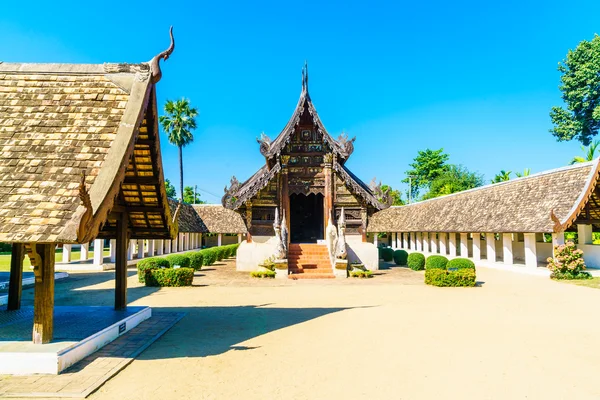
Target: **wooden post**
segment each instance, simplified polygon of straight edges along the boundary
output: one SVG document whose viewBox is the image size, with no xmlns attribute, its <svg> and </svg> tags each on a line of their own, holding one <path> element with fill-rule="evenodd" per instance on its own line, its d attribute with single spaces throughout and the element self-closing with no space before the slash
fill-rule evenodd
<svg viewBox="0 0 600 400">
<path fill-rule="evenodd" d="M 53 318 L 54 296 L 54 273 L 55 251 L 55 244 L 38 244 L 32 243 L 32 253 L 32 264 L 35 265 L 34 270 L 35 276 L 34 299 L 34 314 L 32 339 L 34 344 L 45 344 L 50 342 L 53 337 Z M 36 251 L 38 258 L 33 254 Z"/>
<path fill-rule="evenodd" d="M 116 256 L 115 267 L 115 310 L 121 310 L 127 308 L 127 251 L 129 242 L 127 236 L 127 213 L 121 213 L 117 220 Z"/>
<path fill-rule="evenodd" d="M 246 224 L 248 232 L 247 231 L 246 239 L 248 243 L 252 243 L 252 236 L 250 232 L 252 225 L 252 205 L 250 201 L 249 200 L 246 204 Z M 289 220 L 289 215 L 288 218 Z"/>
<path fill-rule="evenodd" d="M 12 248 L 9 282 L 8 299 L 7 310 L 19 310 L 21 305 L 22 281 L 23 261 L 25 253 L 24 250 L 24 245 L 21 243 L 13 243 Z"/>
</svg>

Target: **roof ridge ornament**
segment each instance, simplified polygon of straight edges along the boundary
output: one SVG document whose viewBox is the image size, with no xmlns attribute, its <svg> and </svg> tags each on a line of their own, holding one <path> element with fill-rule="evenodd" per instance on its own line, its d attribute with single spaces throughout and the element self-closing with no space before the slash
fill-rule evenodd
<svg viewBox="0 0 600 400">
<path fill-rule="evenodd" d="M 162 76 L 162 72 L 160 68 L 160 64 L 159 62 L 161 59 L 165 61 L 170 57 L 175 48 L 175 43 L 173 33 L 173 26 L 171 26 L 169 32 L 171 42 L 169 47 L 165 50 L 154 57 L 148 62 L 150 64 L 152 75 L 151 79 L 152 83 L 156 84 L 160 80 Z"/>
<path fill-rule="evenodd" d="M 303 92 L 308 92 L 308 65 L 306 60 L 305 59 L 305 63 L 302 69 L 302 88 Z"/>
</svg>

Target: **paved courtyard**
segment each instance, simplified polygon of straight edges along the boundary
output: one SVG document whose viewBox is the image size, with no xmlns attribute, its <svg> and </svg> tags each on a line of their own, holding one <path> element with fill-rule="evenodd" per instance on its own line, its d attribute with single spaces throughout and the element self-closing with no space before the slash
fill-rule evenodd
<svg viewBox="0 0 600 400">
<path fill-rule="evenodd" d="M 190 288 L 147 288 L 140 285 L 131 271 L 129 281 L 129 300 L 131 305 L 151 305 L 155 311 L 186 312 L 184 318 L 89 398 L 96 399 L 338 399 L 595 399 L 600 398 L 600 386 L 596 383 L 600 350 L 596 343 L 600 326 L 594 310 L 600 302 L 600 290 L 553 282 L 547 278 L 480 268 L 478 272 L 479 288 L 433 288 L 422 284 L 423 273 L 396 267 L 385 270 L 371 280 L 282 281 L 250 279 L 247 273 L 235 273 L 233 261 L 227 261 L 201 271 Z M 114 284 L 113 273 L 74 273 L 67 279 L 56 283 L 56 305 L 112 305 Z M 24 304 L 32 302 L 32 289 L 24 290 Z"/>
</svg>

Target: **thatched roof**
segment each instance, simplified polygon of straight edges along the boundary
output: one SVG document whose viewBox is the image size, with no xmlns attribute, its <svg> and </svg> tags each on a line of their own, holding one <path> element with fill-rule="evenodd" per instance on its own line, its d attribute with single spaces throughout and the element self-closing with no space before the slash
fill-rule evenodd
<svg viewBox="0 0 600 400">
<path fill-rule="evenodd" d="M 166 200 L 161 163 L 157 121 L 155 85 L 160 77 L 159 61 L 170 53 L 162 53 L 149 63 L 88 65 L 0 63 L 0 242 L 86 242 L 98 236 L 113 237 L 115 223 L 121 212 L 128 212 L 132 238 L 170 238 L 175 232 Z"/>
<path fill-rule="evenodd" d="M 579 164 L 462 192 L 404 206 L 392 207 L 375 213 L 368 223 L 368 232 L 486 232 L 503 233 L 516 232 L 545 233 L 562 231 L 571 228 L 574 222 L 600 224 L 600 199 L 596 190 L 599 171 L 599 160 L 591 162 Z"/>
<path fill-rule="evenodd" d="M 241 215 L 234 211 L 226 208 L 218 204 L 195 204 L 193 207 L 208 230 L 209 233 L 246 233 L 247 229 Z"/>
<path fill-rule="evenodd" d="M 191 232 L 196 233 L 209 233 L 208 229 L 192 205 L 185 203 L 180 203 L 173 199 L 168 199 L 171 213 L 176 216 L 178 227 L 178 232 L 187 233 Z"/>
</svg>

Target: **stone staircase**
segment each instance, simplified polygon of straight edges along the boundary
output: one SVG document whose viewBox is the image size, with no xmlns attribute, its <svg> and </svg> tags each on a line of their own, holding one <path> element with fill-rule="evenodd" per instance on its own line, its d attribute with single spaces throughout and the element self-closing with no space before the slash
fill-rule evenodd
<svg viewBox="0 0 600 400">
<path fill-rule="evenodd" d="M 321 279 L 334 278 L 334 276 L 326 245 L 310 244 L 290 244 L 288 251 L 288 262 L 290 275 L 287 278 L 294 279 Z"/>
</svg>

